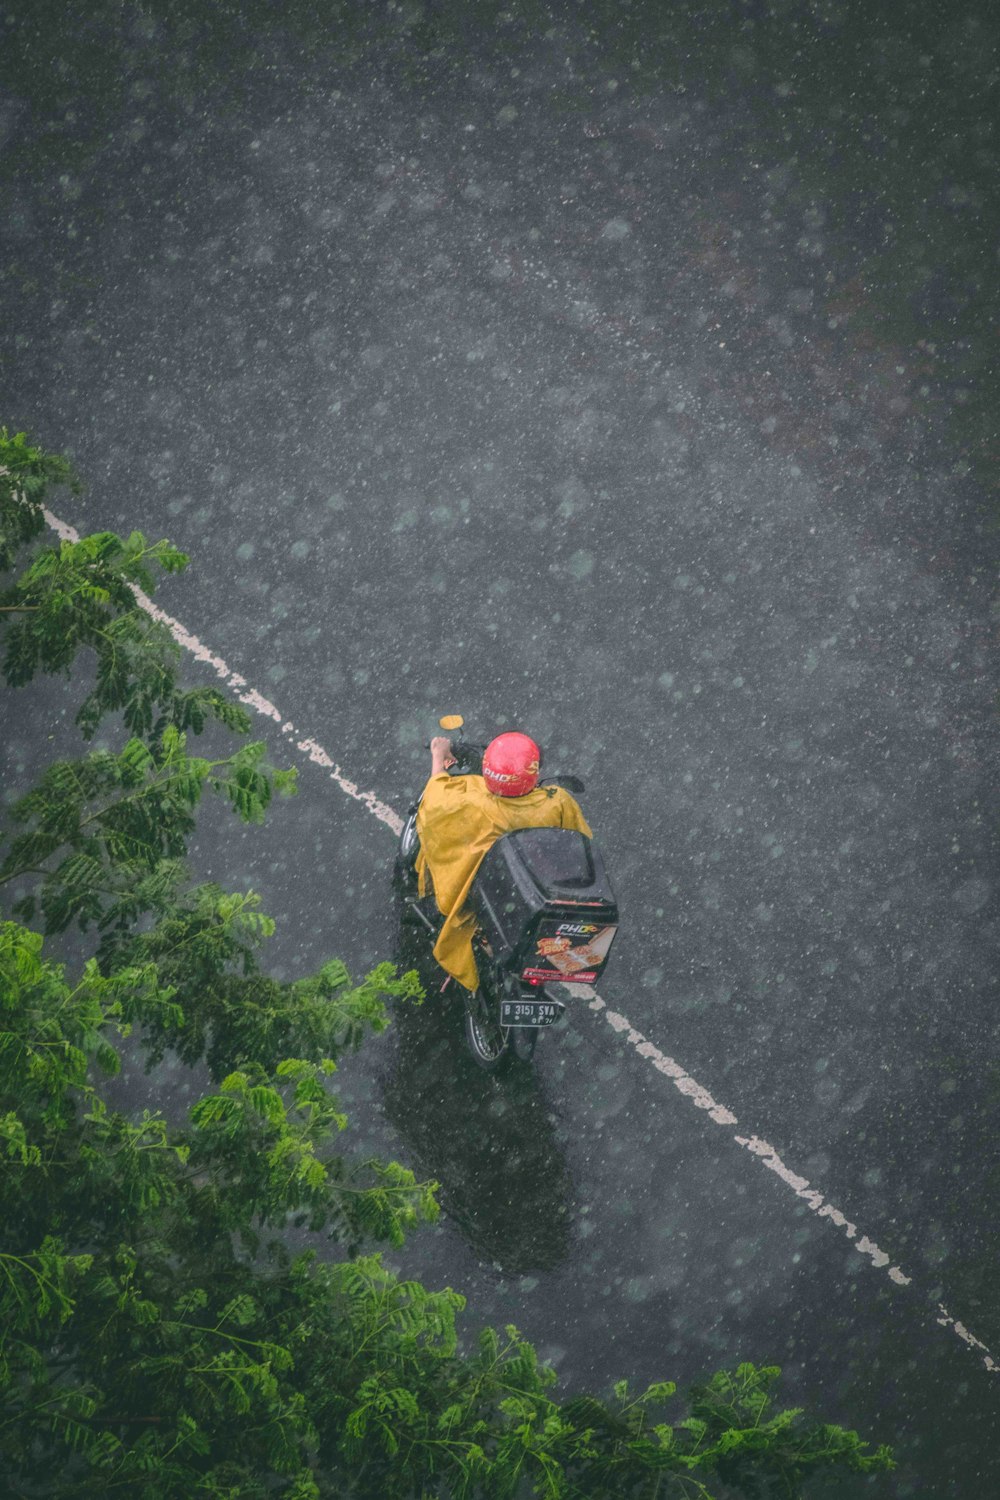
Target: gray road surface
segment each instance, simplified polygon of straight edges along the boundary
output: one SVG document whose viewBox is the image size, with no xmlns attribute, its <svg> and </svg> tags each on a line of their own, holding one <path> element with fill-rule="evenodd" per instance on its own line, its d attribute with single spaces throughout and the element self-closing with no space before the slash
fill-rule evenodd
<svg viewBox="0 0 1000 1500">
<path fill-rule="evenodd" d="M 341 1077 L 359 1139 L 440 1178 L 446 1217 L 398 1257 L 409 1273 L 468 1291 L 474 1320 L 516 1321 L 556 1361 L 568 1384 L 695 1375 L 743 1357 L 783 1364 L 788 1396 L 898 1446 L 902 1470 L 878 1494 L 978 1497 L 997 1485 L 997 1375 L 936 1316 L 939 1302 L 1000 1354 L 996 1263 L 996 905 L 995 542 L 977 470 L 953 417 L 963 402 L 926 332 L 885 314 L 861 272 L 881 231 L 871 215 L 800 168 L 809 129 L 836 128 L 800 109 L 801 142 L 754 135 L 755 105 L 781 84 L 744 61 L 745 91 L 726 99 L 689 81 L 638 88 L 613 48 L 588 43 L 567 6 L 545 29 L 469 20 L 434 45 L 435 7 L 390 8 L 383 32 L 268 25 L 229 56 L 185 20 L 148 23 L 129 5 L 114 38 L 120 74 L 44 72 L 68 44 L 40 31 L 33 69 L 0 102 L 4 254 L 1 417 L 75 458 L 90 487 L 66 518 L 77 526 L 166 534 L 194 557 L 161 602 L 333 754 L 351 777 L 402 811 L 425 771 L 423 746 L 439 712 L 459 710 L 476 729 L 523 725 L 589 784 L 585 800 L 626 914 L 605 998 L 904 1267 L 912 1285 L 898 1287 L 589 1012 L 541 1044 L 533 1078 L 485 1082 L 461 1053 L 457 1017 L 438 1002 L 369 1047 Z M 264 836 L 209 815 L 196 851 L 198 873 L 255 886 L 280 923 L 273 963 L 290 976 L 338 952 L 357 970 L 394 952 L 389 833 L 309 765 L 296 803 L 277 810 Z M 59 685 L 20 696 L 8 738 L 9 791 L 21 784 L 45 746 L 71 743 Z M 974 36 L 949 53 L 979 80 Z M 928 188 L 946 196 L 963 182 L 958 164 Z M 14 8 L 8 27 L 23 43 L 31 24 Z"/>
</svg>

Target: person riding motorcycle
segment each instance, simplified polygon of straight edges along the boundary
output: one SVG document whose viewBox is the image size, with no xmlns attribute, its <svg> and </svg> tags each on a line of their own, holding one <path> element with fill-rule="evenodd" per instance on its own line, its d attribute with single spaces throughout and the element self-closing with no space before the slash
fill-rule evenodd
<svg viewBox="0 0 1000 1500">
<path fill-rule="evenodd" d="M 416 819 L 421 848 L 417 860 L 420 897 L 432 890 L 439 910 L 445 919 L 434 946 L 434 956 L 444 970 L 472 993 L 480 984 L 473 945 L 476 921 L 466 901 L 483 857 L 499 837 L 518 829 L 540 827 L 566 827 L 592 838 L 591 830 L 573 796 L 560 786 L 538 786 L 541 755 L 538 746 L 527 734 L 511 731 L 497 736 L 483 753 L 482 775 L 447 775 L 448 767 L 455 764 L 449 739 L 440 735 L 431 741 L 432 766 Z"/>
</svg>

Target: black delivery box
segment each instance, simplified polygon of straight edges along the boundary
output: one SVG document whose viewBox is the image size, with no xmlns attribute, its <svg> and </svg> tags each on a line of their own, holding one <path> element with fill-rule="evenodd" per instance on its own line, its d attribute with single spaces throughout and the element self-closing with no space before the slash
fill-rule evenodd
<svg viewBox="0 0 1000 1500">
<path fill-rule="evenodd" d="M 597 845 L 579 831 L 545 827 L 518 830 L 500 837 L 483 858 L 470 893 L 470 903 L 495 956 L 505 969 L 536 985 L 551 981 L 593 984 L 602 972 L 618 923 L 618 906 Z"/>
</svg>

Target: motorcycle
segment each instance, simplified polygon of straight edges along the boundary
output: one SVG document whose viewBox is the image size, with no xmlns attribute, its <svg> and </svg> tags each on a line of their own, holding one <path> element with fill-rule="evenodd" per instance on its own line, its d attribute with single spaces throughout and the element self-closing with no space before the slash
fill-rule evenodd
<svg viewBox="0 0 1000 1500">
<path fill-rule="evenodd" d="M 532 1060 L 539 1033 L 558 1022 L 566 1011 L 565 987 L 594 984 L 604 971 L 619 920 L 617 903 L 596 842 L 576 830 L 536 826 L 501 835 L 482 859 L 469 896 L 476 919 L 474 947 L 480 983 L 475 993 L 465 992 L 465 1039 L 477 1065 L 494 1072 L 513 1059 L 526 1063 Z M 420 798 L 408 809 L 394 863 L 394 883 L 404 925 L 421 926 L 435 939 L 443 920 L 432 896 L 419 897 L 416 865 L 420 847 L 417 825 Z M 481 774 L 485 745 L 465 741 L 461 715 L 440 718 L 440 727 L 448 734 L 455 763 L 448 770 L 454 776 Z M 572 775 L 552 775 L 539 780 L 539 786 L 558 785 L 576 795 L 585 791 L 583 781 Z"/>
</svg>

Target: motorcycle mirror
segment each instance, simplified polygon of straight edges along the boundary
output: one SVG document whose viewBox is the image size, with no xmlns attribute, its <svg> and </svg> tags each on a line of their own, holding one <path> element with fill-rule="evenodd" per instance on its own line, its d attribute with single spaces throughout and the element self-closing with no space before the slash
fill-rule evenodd
<svg viewBox="0 0 1000 1500">
<path fill-rule="evenodd" d="M 545 778 L 539 782 L 540 786 L 555 784 L 560 786 L 574 794 L 582 794 L 586 790 L 584 782 L 577 776 L 570 774 L 559 774 Z"/>
<path fill-rule="evenodd" d="M 439 727 L 446 731 L 454 731 L 462 728 L 464 724 L 464 718 L 460 715 L 447 715 L 439 718 Z"/>
</svg>

